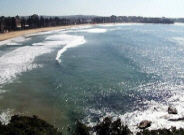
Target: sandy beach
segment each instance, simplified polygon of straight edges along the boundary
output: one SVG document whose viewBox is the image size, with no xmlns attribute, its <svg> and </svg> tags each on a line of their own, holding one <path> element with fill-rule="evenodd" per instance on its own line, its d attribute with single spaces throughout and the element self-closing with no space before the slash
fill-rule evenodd
<svg viewBox="0 0 184 135">
<path fill-rule="evenodd" d="M 85 24 L 81 25 L 73 25 L 63 26 L 49 27 L 42 28 L 32 29 L 27 30 L 15 31 L 7 33 L 4 33 L 0 34 L 0 41 L 6 40 L 12 38 L 25 35 L 27 34 L 31 34 L 35 33 L 48 31 L 60 29 L 64 29 L 73 27 L 77 27 L 81 26 L 92 25 L 90 24 Z"/>
<path fill-rule="evenodd" d="M 17 31 L 13 31 L 6 33 L 0 33 L 0 41 L 2 41 L 12 38 L 21 36 L 29 34 L 32 34 L 40 32 L 53 31 L 51 30 L 65 29 L 75 27 L 87 26 L 92 25 L 102 25 L 99 23 L 97 24 L 85 24 L 71 25 L 63 26 L 47 27 L 34 29 L 24 30 Z M 122 24 L 133 24 L 131 23 L 101 23 L 104 25 L 113 25 L 117 24 L 115 25 Z"/>
</svg>

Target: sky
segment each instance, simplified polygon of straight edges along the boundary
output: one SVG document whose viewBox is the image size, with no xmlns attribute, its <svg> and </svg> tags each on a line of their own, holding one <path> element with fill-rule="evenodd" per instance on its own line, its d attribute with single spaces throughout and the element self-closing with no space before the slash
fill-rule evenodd
<svg viewBox="0 0 184 135">
<path fill-rule="evenodd" d="M 108 16 L 112 15 L 123 16 L 133 16 L 156 17 L 168 17 L 175 18 L 183 17 L 184 19 L 184 0 L 0 0 L 0 16 L 14 16 L 18 15 L 21 16 L 25 16 L 34 14 L 43 15 L 55 16 L 76 15 L 89 15 Z"/>
</svg>

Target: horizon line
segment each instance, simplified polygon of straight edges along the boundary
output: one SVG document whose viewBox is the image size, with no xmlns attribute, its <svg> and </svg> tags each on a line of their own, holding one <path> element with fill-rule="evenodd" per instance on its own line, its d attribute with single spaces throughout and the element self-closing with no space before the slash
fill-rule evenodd
<svg viewBox="0 0 184 135">
<path fill-rule="evenodd" d="M 41 15 L 34 13 L 31 15 L 19 15 L 18 14 L 14 16 L 10 16 L 0 15 L 0 17 L 4 16 L 5 17 L 13 17 L 17 16 L 17 15 L 21 17 L 26 17 L 31 16 L 35 14 L 39 16 L 48 16 L 55 17 L 70 16 L 89 16 L 104 17 L 109 17 L 114 15 L 105 16 L 101 15 L 96 15 L 92 14 L 94 15 L 90 15 L 86 14 L 88 15 L 83 14 L 79 14 L 73 15 L 75 14 L 71 15 L 73 14 L 69 15 Z M 129 17 L 136 17 L 151 18 L 170 18 L 175 19 L 184 18 L 184 16 L 182 17 L 173 17 L 159 16 L 144 16 L 136 15 L 138 16 L 134 15 L 128 15 L 130 16 L 124 15 L 115 15 L 113 16 L 122 17 L 122 16 Z"/>
</svg>

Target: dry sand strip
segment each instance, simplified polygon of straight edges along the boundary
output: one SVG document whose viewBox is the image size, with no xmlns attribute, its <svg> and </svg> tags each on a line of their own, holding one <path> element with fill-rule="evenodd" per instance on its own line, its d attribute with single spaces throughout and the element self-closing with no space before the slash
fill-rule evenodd
<svg viewBox="0 0 184 135">
<path fill-rule="evenodd" d="M 86 24 L 82 25 L 75 25 L 63 26 L 49 27 L 42 28 L 32 29 L 27 30 L 15 31 L 7 33 L 4 33 L 0 34 L 0 41 L 6 40 L 12 38 L 25 35 L 30 34 L 41 32 L 44 32 L 54 30 L 63 29 L 75 27 L 81 26 L 92 25 L 90 24 Z"/>
</svg>

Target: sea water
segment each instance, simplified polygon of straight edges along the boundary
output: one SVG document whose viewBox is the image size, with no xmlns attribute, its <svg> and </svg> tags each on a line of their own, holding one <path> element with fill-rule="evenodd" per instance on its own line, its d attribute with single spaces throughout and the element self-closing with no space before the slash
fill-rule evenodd
<svg viewBox="0 0 184 135">
<path fill-rule="evenodd" d="M 114 25 L 99 25 L 84 27 L 77 27 L 28 35 L 0 42 L 0 118 L 3 123 L 7 123 L 11 115 L 16 114 L 32 116 L 36 115 L 54 125 L 61 130 L 65 130 L 77 120 L 81 120 L 88 125 L 92 125 L 101 120 L 106 116 L 116 117 L 120 117 L 123 123 L 127 125 L 134 132 L 138 132 L 137 125 L 140 121 L 147 119 L 152 121 L 152 126 L 148 129 L 169 128 L 172 126 L 180 127 L 184 127 L 184 123 L 180 122 L 172 122 L 167 120 L 174 118 L 179 118 L 184 116 L 184 58 L 184 25 L 138 24 L 118 24 Z M 178 115 L 168 115 L 167 108 L 170 105 L 174 105 L 178 111 Z"/>
</svg>

